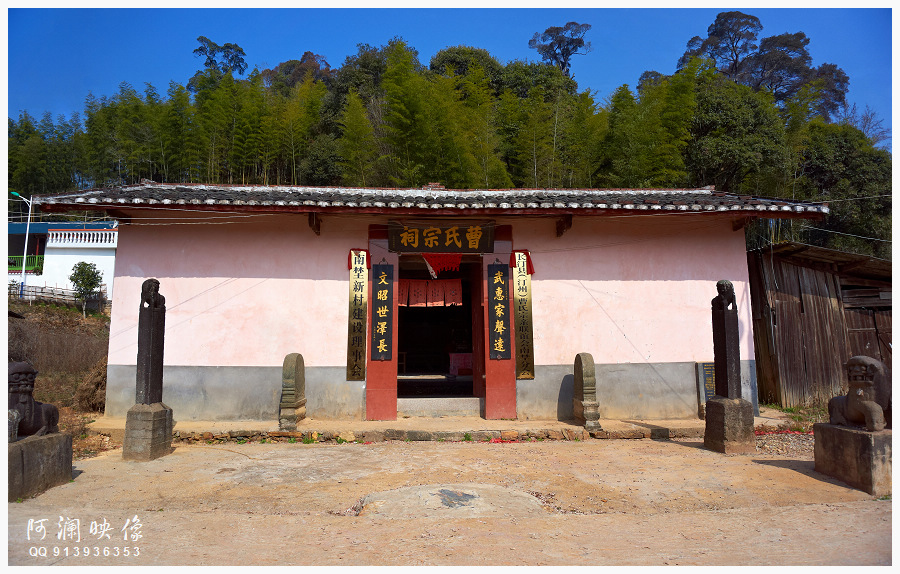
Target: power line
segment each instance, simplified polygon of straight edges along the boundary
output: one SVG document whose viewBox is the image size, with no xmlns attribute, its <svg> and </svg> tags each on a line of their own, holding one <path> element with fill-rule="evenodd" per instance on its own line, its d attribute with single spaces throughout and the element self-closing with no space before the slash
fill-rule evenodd
<svg viewBox="0 0 900 574">
<path fill-rule="evenodd" d="M 823 201 L 808 201 L 808 203 L 820 204 L 833 203 L 847 201 L 853 201 L 858 200 L 879 198 L 888 197 L 892 197 L 892 194 L 883 194 L 885 195 L 868 196 L 858 197 L 839 199 L 831 199 Z"/>
<path fill-rule="evenodd" d="M 878 238 L 862 236 L 829 230 L 808 226 L 804 226 L 800 229 L 811 229 L 820 231 L 848 236 L 870 240 L 885 242 L 891 243 L 891 240 L 878 239 Z"/>
</svg>

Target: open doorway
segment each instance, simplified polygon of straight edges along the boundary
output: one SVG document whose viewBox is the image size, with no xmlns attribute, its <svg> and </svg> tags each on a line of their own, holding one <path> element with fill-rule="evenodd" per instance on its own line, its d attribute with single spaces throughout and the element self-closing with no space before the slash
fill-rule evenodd
<svg viewBox="0 0 900 574">
<path fill-rule="evenodd" d="M 465 255 L 458 271 L 440 271 L 436 281 L 459 285 L 460 293 L 453 297 L 447 296 L 444 300 L 430 305 L 412 297 L 398 306 L 398 398 L 473 397 L 472 279 L 473 271 L 481 270 L 480 256 Z M 399 262 L 399 280 L 404 281 L 434 281 L 422 256 L 418 254 L 401 255 Z"/>
</svg>

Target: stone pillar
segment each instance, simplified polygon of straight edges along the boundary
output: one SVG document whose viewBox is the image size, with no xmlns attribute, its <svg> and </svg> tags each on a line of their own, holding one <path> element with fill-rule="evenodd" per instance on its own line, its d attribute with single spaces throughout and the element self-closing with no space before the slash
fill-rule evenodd
<svg viewBox="0 0 900 574">
<path fill-rule="evenodd" d="M 736 301 L 733 285 L 729 281 L 723 280 L 717 283 L 718 296 L 711 301 L 715 368 L 715 387 L 716 395 L 706 403 L 705 420 L 704 446 L 708 449 L 727 454 L 743 454 L 757 452 L 752 403 L 741 398 L 740 361 L 739 338 Z"/>
<path fill-rule="evenodd" d="M 747 454 L 756 452 L 756 438 L 754 428 L 754 419 L 752 406 L 750 402 L 742 399 L 730 399 L 717 396 L 707 402 L 705 415 L 706 425 L 704 436 L 704 445 L 707 449 L 726 454 Z"/>
<path fill-rule="evenodd" d="M 713 340 L 715 369 L 715 392 L 717 396 L 733 399 L 741 398 L 740 350 L 739 345 L 738 315 L 733 285 L 728 281 L 722 280 L 717 283 L 718 296 L 711 301 L 712 311 Z"/>
<path fill-rule="evenodd" d="M 170 453 L 174 423 L 171 409 L 162 402 L 164 338 L 165 330 L 165 298 L 159 292 L 159 282 L 155 279 L 148 279 L 143 283 L 139 314 L 136 389 L 136 403 L 127 413 L 125 434 L 123 446 L 123 456 L 124 460 L 149 461 Z"/>
<path fill-rule="evenodd" d="M 588 353 L 580 353 L 576 355 L 574 366 L 574 381 L 573 408 L 576 421 L 581 424 L 589 431 L 597 431 L 602 430 L 598 421 L 599 417 L 596 392 L 595 366 L 592 356 Z"/>
<path fill-rule="evenodd" d="M 297 422 L 305 418 L 306 414 L 305 379 L 305 369 L 303 357 L 298 353 L 291 353 L 286 356 L 283 363 L 282 386 L 282 391 L 279 409 L 279 430 L 284 431 L 296 431 Z"/>
</svg>

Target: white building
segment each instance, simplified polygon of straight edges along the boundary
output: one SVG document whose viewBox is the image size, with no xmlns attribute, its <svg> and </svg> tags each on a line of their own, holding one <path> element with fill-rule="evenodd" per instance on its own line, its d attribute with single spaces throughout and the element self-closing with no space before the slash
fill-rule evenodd
<svg viewBox="0 0 900 574">
<path fill-rule="evenodd" d="M 113 284 L 118 233 L 117 229 L 55 229 L 51 227 L 48 231 L 42 276 L 34 278 L 35 284 L 66 289 L 73 289 L 74 287 L 68 278 L 72 273 L 73 267 L 80 262 L 93 263 L 102 274 L 103 278 L 102 282 L 106 287 L 107 296 L 111 301 L 113 293 Z"/>
<path fill-rule="evenodd" d="M 80 262 L 93 263 L 102 274 L 102 281 L 108 300 L 112 300 L 118 235 L 117 222 L 108 221 L 100 223 L 52 222 L 35 222 L 30 225 L 28 242 L 29 246 L 25 266 L 25 282 L 27 286 L 72 290 L 75 286 L 68 280 L 75 265 Z M 10 223 L 8 233 L 8 283 L 22 283 L 22 257 L 25 235 L 25 223 Z"/>
</svg>

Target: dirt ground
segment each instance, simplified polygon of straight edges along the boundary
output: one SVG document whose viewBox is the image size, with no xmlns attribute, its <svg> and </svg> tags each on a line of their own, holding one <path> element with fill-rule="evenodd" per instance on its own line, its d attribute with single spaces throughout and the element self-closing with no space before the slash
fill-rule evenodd
<svg viewBox="0 0 900 574">
<path fill-rule="evenodd" d="M 33 499 L 8 504 L 8 552 L 10 565 L 469 565 L 891 565 L 892 559 L 891 500 L 879 500 L 814 471 L 811 451 L 762 449 L 755 455 L 726 456 L 703 449 L 701 439 L 663 440 L 644 439 L 494 443 L 450 442 L 388 442 L 368 444 L 258 444 L 178 445 L 173 454 L 147 463 L 123 462 L 120 449 L 75 462 L 78 477 Z"/>
</svg>

